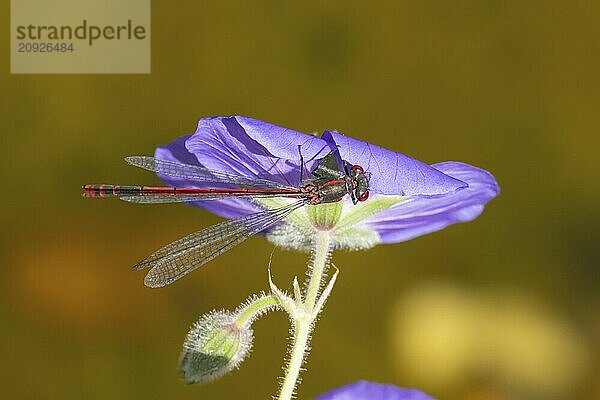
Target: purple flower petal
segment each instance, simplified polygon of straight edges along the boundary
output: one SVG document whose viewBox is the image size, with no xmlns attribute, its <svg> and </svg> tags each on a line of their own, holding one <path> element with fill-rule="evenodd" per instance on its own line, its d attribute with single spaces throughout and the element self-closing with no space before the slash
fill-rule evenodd
<svg viewBox="0 0 600 400">
<path fill-rule="evenodd" d="M 342 159 L 361 166 L 372 175 L 369 182 L 370 190 L 375 193 L 394 195 L 432 195 L 450 193 L 467 186 L 464 182 L 449 176 L 430 166 L 405 155 L 391 151 L 369 143 L 361 141 L 330 131 L 325 131 L 322 137 L 329 145 L 331 149 L 338 147 Z"/>
<path fill-rule="evenodd" d="M 354 383 L 335 389 L 316 398 L 315 400 L 433 400 L 435 399 L 416 389 L 405 389 L 389 384 L 382 384 L 365 381 L 359 381 Z"/>
<path fill-rule="evenodd" d="M 444 162 L 432 165 L 434 168 L 447 175 L 467 183 L 468 187 L 449 194 L 434 196 L 414 196 L 398 204 L 363 221 L 371 229 L 377 231 L 383 243 L 395 243 L 404 241 L 439 230 L 453 223 L 470 221 L 477 217 L 483 210 L 485 204 L 499 193 L 499 188 L 493 176 L 486 171 L 470 165 L 458 162 Z"/>
<path fill-rule="evenodd" d="M 199 162 L 207 168 L 267 179 L 297 187 L 300 180 L 300 151 L 309 170 L 315 166 L 316 160 L 322 158 L 330 151 L 326 142 L 319 138 L 250 118 L 236 116 L 205 118 L 200 120 L 196 133 L 187 140 L 186 145 L 187 150 L 196 156 Z"/>
</svg>

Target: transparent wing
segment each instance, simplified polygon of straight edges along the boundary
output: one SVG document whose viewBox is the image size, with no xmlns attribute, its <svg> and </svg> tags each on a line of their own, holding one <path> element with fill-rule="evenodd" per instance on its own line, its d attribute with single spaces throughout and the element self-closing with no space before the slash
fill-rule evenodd
<svg viewBox="0 0 600 400">
<path fill-rule="evenodd" d="M 178 163 L 147 156 L 130 156 L 125 158 L 125 161 L 131 165 L 157 173 L 182 178 L 189 179 L 200 183 L 232 185 L 233 184 L 246 187 L 272 189 L 294 189 L 291 186 L 265 179 L 256 178 L 228 172 L 218 171 L 212 170 L 199 166 Z"/>
<path fill-rule="evenodd" d="M 144 194 L 119 196 L 120 199 L 128 202 L 140 204 L 159 204 L 168 203 L 191 202 L 205 200 L 213 200 L 227 198 L 261 198 L 284 197 L 298 197 L 302 196 L 302 192 L 284 194 L 278 193 L 250 193 L 246 194 L 242 193 L 231 194 L 215 193 L 190 194 L 170 195 L 150 195 Z"/>
<path fill-rule="evenodd" d="M 152 288 L 162 287 L 168 285 L 246 240 L 247 239 L 276 224 L 292 212 L 306 204 L 305 199 L 276 209 L 263 211 L 241 218 L 222 222 L 191 234 L 160 249 L 133 267 L 134 271 L 147 268 L 151 268 L 144 280 L 145 285 Z"/>
</svg>

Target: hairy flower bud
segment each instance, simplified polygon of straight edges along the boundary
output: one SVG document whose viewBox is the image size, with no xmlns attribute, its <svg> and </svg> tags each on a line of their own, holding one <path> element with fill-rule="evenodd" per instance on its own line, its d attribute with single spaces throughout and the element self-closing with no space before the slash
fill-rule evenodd
<svg viewBox="0 0 600 400">
<path fill-rule="evenodd" d="M 253 333 L 248 323 L 241 326 L 236 325 L 235 317 L 230 313 L 222 311 L 215 311 L 201 317 L 192 327 L 185 340 L 179 366 L 183 374 L 183 379 L 188 383 L 204 383 L 217 379 L 237 367 L 249 352 L 252 346 Z"/>
</svg>

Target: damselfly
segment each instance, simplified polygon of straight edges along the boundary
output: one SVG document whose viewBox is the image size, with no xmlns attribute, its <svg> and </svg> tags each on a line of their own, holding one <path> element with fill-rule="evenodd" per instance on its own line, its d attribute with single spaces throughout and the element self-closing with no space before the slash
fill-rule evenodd
<svg viewBox="0 0 600 400">
<path fill-rule="evenodd" d="M 294 211 L 306 205 L 340 202 L 346 195 L 350 196 L 354 204 L 367 200 L 369 193 L 369 176 L 361 166 L 342 161 L 336 153 L 331 152 L 317 163 L 309 178 L 296 187 L 269 180 L 227 172 L 211 170 L 200 166 L 189 165 L 145 156 L 132 156 L 124 158 L 127 163 L 159 174 L 191 180 L 206 188 L 93 185 L 83 185 L 84 197 L 116 197 L 129 202 L 149 204 L 237 198 L 257 199 L 274 197 L 296 199 L 283 207 L 268 209 L 240 218 L 222 222 L 186 236 L 158 250 L 134 266 L 134 270 L 150 269 L 144 280 L 145 285 L 153 288 L 166 286 L 253 236 L 278 224 Z"/>
</svg>

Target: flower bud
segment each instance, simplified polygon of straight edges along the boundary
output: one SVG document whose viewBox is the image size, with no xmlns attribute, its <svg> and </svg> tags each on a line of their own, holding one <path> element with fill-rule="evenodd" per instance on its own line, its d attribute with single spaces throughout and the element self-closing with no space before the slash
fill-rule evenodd
<svg viewBox="0 0 600 400">
<path fill-rule="evenodd" d="M 179 367 L 183 374 L 183 379 L 188 383 L 204 383 L 217 379 L 237 367 L 249 352 L 252 346 L 253 334 L 252 329 L 246 324 L 240 327 L 235 322 L 234 316 L 228 312 L 216 311 L 202 316 L 192 327 L 185 340 L 180 360 Z"/>
</svg>

